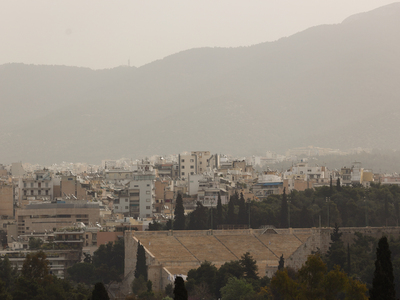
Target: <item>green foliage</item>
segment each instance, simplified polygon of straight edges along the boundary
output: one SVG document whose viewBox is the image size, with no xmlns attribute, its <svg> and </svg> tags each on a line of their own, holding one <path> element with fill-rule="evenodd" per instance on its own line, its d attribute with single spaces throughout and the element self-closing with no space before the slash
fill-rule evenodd
<svg viewBox="0 0 400 300">
<path fill-rule="evenodd" d="M 336 265 L 343 269 L 345 265 L 346 261 L 346 254 L 343 242 L 341 239 L 342 234 L 343 233 L 339 232 L 339 227 L 336 223 L 334 229 L 332 234 L 331 232 L 331 244 L 326 256 L 328 270 L 333 270 Z"/>
<path fill-rule="evenodd" d="M 173 289 L 174 296 L 174 300 L 188 300 L 188 292 L 187 292 L 183 278 L 179 276 L 177 276 L 174 283 L 174 291 Z"/>
<path fill-rule="evenodd" d="M 138 295 L 142 293 L 146 292 L 147 288 L 146 283 L 146 281 L 143 276 L 140 276 L 136 278 L 132 281 L 131 289 L 132 287 L 132 292 L 136 295 Z"/>
<path fill-rule="evenodd" d="M 283 254 L 282 254 L 279 261 L 278 270 L 283 270 L 284 268 L 284 261 Z"/>
<path fill-rule="evenodd" d="M 46 254 L 41 251 L 33 254 L 29 253 L 26 257 L 22 267 L 21 274 L 26 278 L 32 279 L 34 280 L 41 279 L 41 280 L 46 278 L 49 274 L 49 262 L 46 257 Z"/>
<path fill-rule="evenodd" d="M 29 249 L 33 250 L 38 249 L 40 249 L 43 243 L 42 239 L 38 238 L 30 237 L 29 240 Z"/>
<path fill-rule="evenodd" d="M 77 263 L 67 269 L 67 273 L 68 273 L 70 279 L 78 283 L 92 284 L 97 280 L 96 275 L 97 275 L 95 267 L 92 263 Z"/>
<path fill-rule="evenodd" d="M 155 220 L 154 219 L 152 223 L 149 223 L 149 227 L 148 230 L 151 231 L 158 231 L 163 230 L 163 225 Z"/>
<path fill-rule="evenodd" d="M 230 277 L 227 284 L 221 289 L 222 299 L 223 300 L 234 300 L 251 299 L 253 298 L 255 293 L 251 284 L 246 282 L 244 279 L 239 279 L 234 277 Z"/>
<path fill-rule="evenodd" d="M 110 299 L 103 283 L 101 282 L 97 282 L 99 283 L 96 283 L 94 288 L 92 292 L 92 295 L 91 300 L 110 300 Z"/>
<path fill-rule="evenodd" d="M 236 194 L 232 196 L 231 195 L 228 205 L 227 217 L 226 218 L 227 224 L 236 224 L 237 218 L 235 211 L 235 206 L 236 198 L 235 200 Z"/>
<path fill-rule="evenodd" d="M 240 258 L 239 262 L 243 269 L 244 274 L 244 278 L 249 279 L 259 280 L 258 273 L 258 267 L 256 264 L 256 262 L 250 254 L 251 253 L 247 252 Z"/>
<path fill-rule="evenodd" d="M 138 243 L 136 262 L 135 274 L 135 278 L 139 278 L 141 276 L 143 277 L 146 282 L 148 274 L 147 271 L 146 259 L 145 250 L 142 244 Z"/>
<path fill-rule="evenodd" d="M 208 222 L 207 208 L 203 206 L 201 202 L 197 202 L 196 207 L 196 208 L 193 212 L 189 214 L 189 222 L 188 229 L 191 230 L 204 230 L 208 229 L 207 220 Z"/>
<path fill-rule="evenodd" d="M 125 254 L 124 239 L 120 239 L 114 242 L 110 242 L 105 245 L 100 245 L 98 249 L 94 253 L 92 259 L 94 267 L 95 265 L 98 280 L 108 284 L 111 281 L 121 281 L 124 273 L 124 266 Z"/>
<path fill-rule="evenodd" d="M 188 273 L 188 278 L 187 291 L 191 294 L 195 292 L 195 286 L 202 286 L 201 292 L 205 294 L 212 294 L 215 289 L 216 278 L 217 274 L 217 268 L 209 262 L 204 261 L 199 268 L 190 270 Z"/>
<path fill-rule="evenodd" d="M 175 218 L 173 224 L 173 229 L 176 230 L 184 230 L 185 228 L 185 219 L 183 202 L 182 195 L 179 193 L 176 200 L 176 204 L 175 208 L 174 213 Z"/>
<path fill-rule="evenodd" d="M 284 187 L 281 203 L 280 216 L 280 228 L 288 228 L 288 206 L 286 192 Z"/>
<path fill-rule="evenodd" d="M 341 270 L 339 266 L 328 272 L 326 266 L 318 254 L 308 256 L 307 261 L 298 272 L 296 276 L 289 276 L 288 269 L 279 270 L 271 280 L 270 288 L 273 295 L 273 299 L 324 299 L 328 300 L 339 299 L 367 299 L 366 294 L 367 289 L 365 285 L 355 280 L 348 277 L 346 273 Z"/>
<path fill-rule="evenodd" d="M 238 215 L 237 224 L 246 224 L 248 223 L 247 216 L 246 205 L 245 200 L 243 194 L 243 193 L 240 194 L 239 205 L 239 210 Z"/>
<path fill-rule="evenodd" d="M 386 237 L 382 237 L 379 241 L 378 246 L 376 253 L 375 270 L 373 280 L 372 287 L 369 291 L 371 300 L 380 299 L 386 299 L 388 300 L 395 299 L 395 292 L 394 281 L 393 268 L 391 260 L 391 252 L 389 249 L 389 245 Z"/>
</svg>

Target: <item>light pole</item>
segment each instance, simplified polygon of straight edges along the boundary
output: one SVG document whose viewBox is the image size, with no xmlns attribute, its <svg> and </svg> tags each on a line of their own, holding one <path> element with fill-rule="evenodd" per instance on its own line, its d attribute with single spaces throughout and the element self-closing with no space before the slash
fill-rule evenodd
<svg viewBox="0 0 400 300">
<path fill-rule="evenodd" d="M 326 201 L 328 206 L 328 227 L 330 227 L 330 220 L 329 211 L 330 201 L 330 197 L 326 197 Z"/>
</svg>

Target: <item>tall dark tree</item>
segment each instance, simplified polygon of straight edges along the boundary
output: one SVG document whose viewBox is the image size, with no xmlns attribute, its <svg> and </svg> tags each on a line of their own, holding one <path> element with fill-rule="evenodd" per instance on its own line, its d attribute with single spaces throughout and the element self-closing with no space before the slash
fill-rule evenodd
<svg viewBox="0 0 400 300">
<path fill-rule="evenodd" d="M 372 287 L 369 291 L 371 300 L 383 299 L 388 300 L 395 300 L 395 290 L 394 281 L 393 268 L 391 260 L 391 253 L 388 242 L 386 237 L 382 237 L 378 243 L 378 247 L 376 253 L 375 270 L 373 280 Z"/>
<path fill-rule="evenodd" d="M 330 196 L 332 196 L 333 192 L 333 182 L 332 175 L 330 175 Z"/>
<path fill-rule="evenodd" d="M 344 268 L 346 261 L 346 254 L 343 242 L 341 239 L 342 234 L 339 230 L 339 226 L 335 223 L 335 227 L 334 228 L 333 233 L 331 233 L 331 243 L 326 256 L 328 261 L 327 260 L 327 264 L 328 270 L 333 270 L 335 265 L 339 265 L 342 268 Z"/>
<path fill-rule="evenodd" d="M 342 188 L 341 187 L 340 177 L 338 177 L 337 180 L 336 184 L 336 188 L 338 192 L 341 192 Z"/>
<path fill-rule="evenodd" d="M 175 208 L 174 213 L 175 218 L 173 224 L 173 229 L 176 230 L 184 230 L 185 228 L 185 219 L 183 202 L 182 195 L 179 193 L 176 199 L 176 204 Z"/>
<path fill-rule="evenodd" d="M 228 204 L 227 219 L 227 223 L 230 224 L 236 224 L 236 218 L 234 201 L 234 196 L 231 196 Z"/>
<path fill-rule="evenodd" d="M 258 267 L 255 260 L 253 258 L 248 251 L 243 255 L 242 255 L 240 260 L 239 261 L 239 262 L 243 269 L 244 273 L 244 277 L 247 279 L 252 279 L 257 280 L 259 279 L 258 274 Z"/>
<path fill-rule="evenodd" d="M 245 200 L 242 192 L 240 195 L 239 204 L 238 221 L 237 223 L 240 224 L 247 224 L 247 218 L 246 205 Z"/>
<path fill-rule="evenodd" d="M 204 230 L 208 229 L 207 223 L 208 219 L 208 213 L 207 215 L 208 210 L 207 208 L 203 206 L 201 202 L 197 202 L 197 204 L 196 208 L 189 216 L 189 220 L 188 229 L 191 230 Z"/>
<path fill-rule="evenodd" d="M 287 197 L 285 188 L 284 187 L 281 204 L 280 219 L 280 227 L 283 228 L 288 228 L 288 208 Z"/>
<path fill-rule="evenodd" d="M 92 295 L 91 300 L 110 300 L 110 299 L 103 283 L 101 282 L 97 282 L 99 283 L 96 283 L 94 288 L 92 292 Z"/>
<path fill-rule="evenodd" d="M 137 253 L 137 257 L 135 273 L 135 278 L 140 278 L 138 277 L 143 276 L 144 280 L 147 281 L 148 277 L 146 261 L 145 250 L 142 244 L 138 243 Z"/>
<path fill-rule="evenodd" d="M 174 283 L 175 283 L 174 290 L 173 289 L 174 296 L 174 300 L 188 300 L 188 292 L 187 292 L 183 278 L 179 276 L 177 276 Z"/>
<path fill-rule="evenodd" d="M 223 224 L 223 215 L 222 202 L 220 193 L 218 193 L 217 208 L 217 216 L 216 225 L 220 225 Z"/>
<path fill-rule="evenodd" d="M 278 270 L 283 270 L 284 268 L 284 261 L 283 254 L 282 254 L 279 261 Z"/>
</svg>

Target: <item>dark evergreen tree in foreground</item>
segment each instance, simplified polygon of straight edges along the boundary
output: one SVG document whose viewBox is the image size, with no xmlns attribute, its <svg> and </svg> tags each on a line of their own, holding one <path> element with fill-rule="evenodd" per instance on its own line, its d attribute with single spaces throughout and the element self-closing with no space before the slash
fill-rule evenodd
<svg viewBox="0 0 400 300">
<path fill-rule="evenodd" d="M 279 261 L 278 270 L 283 270 L 284 268 L 284 261 L 283 254 L 282 254 Z"/>
<path fill-rule="evenodd" d="M 247 252 L 240 258 L 239 262 L 243 269 L 244 273 L 244 278 L 249 279 L 259 280 L 258 273 L 258 267 L 256 263 L 256 262 L 250 254 L 251 253 Z"/>
<path fill-rule="evenodd" d="M 110 300 L 110 299 L 103 283 L 101 282 L 97 282 L 99 283 L 96 283 L 93 291 L 92 294 L 91 300 Z"/>
<path fill-rule="evenodd" d="M 135 273 L 135 278 L 139 278 L 141 275 L 146 282 L 148 277 L 147 271 L 146 258 L 145 254 L 145 250 L 142 244 L 138 243 L 137 254 L 137 259 Z"/>
<path fill-rule="evenodd" d="M 288 228 L 288 208 L 287 197 L 285 188 L 284 187 L 282 198 L 280 216 L 280 227 L 283 228 Z"/>
<path fill-rule="evenodd" d="M 391 252 L 389 249 L 389 245 L 386 237 L 382 237 L 378 243 L 378 247 L 376 253 L 375 270 L 373 280 L 372 287 L 369 291 L 371 300 L 379 300 L 383 299 L 388 300 L 395 300 L 395 290 L 394 281 L 393 268 L 391 260 Z"/>
<path fill-rule="evenodd" d="M 174 300 L 187 300 L 188 298 L 188 292 L 187 292 L 183 278 L 179 276 L 177 276 L 174 283 L 175 283 L 175 286 L 173 291 L 174 295 Z"/>
<path fill-rule="evenodd" d="M 343 242 L 341 239 L 342 234 L 339 230 L 339 227 L 336 222 L 334 228 L 333 233 L 331 233 L 331 242 L 327 255 L 328 262 L 327 263 L 328 270 L 333 270 L 335 265 L 338 265 L 343 269 L 346 262 L 346 254 Z"/>
<path fill-rule="evenodd" d="M 242 192 L 240 195 L 239 204 L 238 221 L 237 223 L 240 224 L 247 224 L 247 220 L 246 205 L 245 200 Z"/>
<path fill-rule="evenodd" d="M 185 228 L 185 219 L 183 202 L 182 195 L 179 193 L 176 199 L 176 204 L 174 212 L 175 219 L 173 225 L 173 229 L 178 230 L 184 230 Z"/>
</svg>

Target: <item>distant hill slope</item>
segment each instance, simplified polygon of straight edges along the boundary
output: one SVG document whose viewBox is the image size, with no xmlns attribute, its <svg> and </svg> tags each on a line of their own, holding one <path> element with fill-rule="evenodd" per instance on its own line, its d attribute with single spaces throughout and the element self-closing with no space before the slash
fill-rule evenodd
<svg viewBox="0 0 400 300">
<path fill-rule="evenodd" d="M 201 48 L 181 52 L 138 68 L 124 67 L 95 71 L 86 68 L 8 64 L 0 66 L 0 102 L 2 110 L 0 121 L 0 164 L 19 160 L 42 163 L 65 161 L 85 161 L 97 164 L 102 158 L 136 157 L 146 155 L 176 153 L 183 150 L 208 149 L 212 151 L 244 155 L 272 150 L 279 151 L 292 147 L 308 145 L 346 149 L 351 147 L 388 148 L 400 149 L 397 129 L 400 125 L 400 3 L 395 3 L 372 11 L 350 17 L 340 24 L 317 26 L 286 38 L 249 47 L 231 48 Z"/>
</svg>

